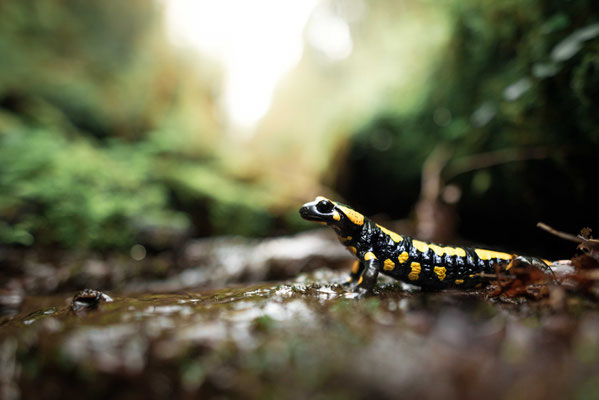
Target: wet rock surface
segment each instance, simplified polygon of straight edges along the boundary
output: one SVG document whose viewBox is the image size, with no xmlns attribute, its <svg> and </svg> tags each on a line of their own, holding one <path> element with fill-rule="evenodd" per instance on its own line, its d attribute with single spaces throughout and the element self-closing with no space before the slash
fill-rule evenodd
<svg viewBox="0 0 599 400">
<path fill-rule="evenodd" d="M 532 399 L 597 398 L 599 391 L 599 260 L 587 254 L 552 265 L 550 278 L 539 270 L 517 267 L 491 275 L 489 287 L 473 291 L 449 290 L 431 293 L 381 277 L 373 295 L 361 299 L 341 288 L 352 260 L 333 235 L 315 231 L 289 237 L 254 240 L 235 238 L 214 238 L 188 242 L 178 257 L 162 253 L 146 256 L 140 247 L 128 262 L 121 259 L 64 259 L 45 263 L 33 256 L 23 258 L 23 274 L 16 267 L 0 271 L 8 279 L 0 280 L 0 399 L 36 398 L 43 399 L 96 398 L 100 399 L 227 398 L 357 398 Z"/>
<path fill-rule="evenodd" d="M 452 398 L 478 399 L 524 398 L 531 399 L 586 398 L 599 392 L 599 310 L 589 299 L 571 297 L 556 310 L 548 303 L 489 299 L 485 291 L 472 292 L 450 291 L 428 293 L 390 281 L 382 281 L 371 298 L 355 299 L 334 282 L 344 281 L 345 274 L 322 270 L 287 281 L 240 286 L 216 290 L 192 290 L 169 293 L 135 294 L 108 293 L 109 302 L 101 292 L 87 291 L 75 295 L 25 297 L 20 314 L 0 319 L 0 398 L 75 398 L 84 393 L 93 398 L 313 398 Z M 94 304 L 83 312 L 73 312 L 73 303 Z"/>
<path fill-rule="evenodd" d="M 0 315 L 12 314 L 18 293 L 49 294 L 87 288 L 127 292 L 174 291 L 192 288 L 221 287 L 232 284 L 261 282 L 267 280 L 280 280 L 292 278 L 298 274 L 313 271 L 319 268 L 337 269 L 348 268 L 352 262 L 352 257 L 339 243 L 334 233 L 327 230 L 313 230 L 290 236 L 256 239 L 231 236 L 189 240 L 176 249 L 150 253 L 141 245 L 133 246 L 129 256 L 121 254 L 105 255 L 47 254 L 16 249 L 0 251 Z"/>
</svg>

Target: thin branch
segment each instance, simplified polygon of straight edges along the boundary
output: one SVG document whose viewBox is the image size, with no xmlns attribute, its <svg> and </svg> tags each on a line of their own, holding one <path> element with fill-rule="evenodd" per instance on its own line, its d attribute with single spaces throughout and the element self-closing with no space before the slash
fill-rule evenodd
<svg viewBox="0 0 599 400">
<path fill-rule="evenodd" d="M 511 148 L 503 149 L 482 153 L 472 155 L 464 157 L 455 161 L 453 166 L 449 166 L 446 174 L 445 181 L 449 181 L 461 174 L 494 166 L 507 163 L 521 161 L 548 159 L 552 154 L 548 147 L 537 147 L 535 148 L 523 149 Z"/>
<path fill-rule="evenodd" d="M 563 239 L 578 243 L 581 243 L 586 241 L 585 239 L 577 236 L 571 235 L 571 234 L 559 231 L 541 222 L 539 222 L 536 226 L 554 235 Z"/>
</svg>

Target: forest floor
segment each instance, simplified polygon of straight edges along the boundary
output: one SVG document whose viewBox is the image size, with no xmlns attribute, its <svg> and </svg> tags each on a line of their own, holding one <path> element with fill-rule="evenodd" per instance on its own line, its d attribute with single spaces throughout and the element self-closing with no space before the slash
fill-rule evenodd
<svg viewBox="0 0 599 400">
<path fill-rule="evenodd" d="M 318 232 L 293 237 L 249 242 L 227 239 L 198 242 L 186 257 L 202 254 L 203 262 L 160 280 L 138 280 L 105 290 L 67 291 L 69 279 L 57 283 L 54 292 L 37 296 L 18 289 L 16 276 L 2 290 L 0 325 L 0 398 L 91 398 L 369 398 L 375 396 L 382 398 L 509 399 L 596 398 L 599 394 L 599 326 L 598 265 L 592 245 L 586 254 L 557 266 L 556 282 L 524 269 L 511 271 L 511 275 L 497 276 L 488 287 L 469 291 L 450 290 L 430 292 L 382 278 L 371 296 L 357 300 L 341 286 L 349 259 Z M 105 277 L 96 283 L 109 285 Z"/>
</svg>

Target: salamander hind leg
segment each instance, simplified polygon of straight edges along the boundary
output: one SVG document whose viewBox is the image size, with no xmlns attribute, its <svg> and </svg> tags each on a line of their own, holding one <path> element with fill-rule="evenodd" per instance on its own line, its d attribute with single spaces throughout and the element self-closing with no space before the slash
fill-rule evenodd
<svg viewBox="0 0 599 400">
<path fill-rule="evenodd" d="M 555 281 L 557 281 L 557 278 L 553 270 L 550 268 L 551 262 L 534 257 L 526 256 L 516 256 L 509 262 L 505 269 L 508 271 L 513 267 L 522 267 L 526 268 L 529 267 L 536 268 L 540 270 L 544 273 L 549 276 Z"/>
</svg>

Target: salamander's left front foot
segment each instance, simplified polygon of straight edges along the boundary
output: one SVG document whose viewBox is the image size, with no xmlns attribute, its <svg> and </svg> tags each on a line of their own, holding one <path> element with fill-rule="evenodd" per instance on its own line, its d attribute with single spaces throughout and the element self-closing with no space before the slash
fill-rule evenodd
<svg viewBox="0 0 599 400">
<path fill-rule="evenodd" d="M 344 295 L 345 298 L 352 299 L 362 299 L 370 295 L 375 294 L 370 290 L 368 290 L 364 288 L 356 287 L 351 290 L 346 291 Z"/>
<path fill-rule="evenodd" d="M 351 277 L 349 277 L 346 282 L 341 283 L 341 286 L 347 291 L 353 291 L 357 285 L 357 284 L 356 280 Z"/>
<path fill-rule="evenodd" d="M 356 287 L 353 291 L 353 293 L 357 294 L 357 298 L 363 298 L 370 294 L 374 294 L 373 293 L 372 289 L 367 289 L 363 287 Z"/>
<path fill-rule="evenodd" d="M 359 277 L 356 282 L 354 275 L 350 276 L 350 281 L 347 282 L 347 289 L 352 292 L 355 293 L 357 298 L 362 298 L 367 294 L 372 292 L 372 290 L 376 283 L 378 275 L 378 263 L 376 259 L 371 259 L 366 263 L 364 268 L 363 268 Z"/>
<path fill-rule="evenodd" d="M 347 293 L 349 298 L 362 298 L 367 295 L 372 293 L 372 286 L 370 288 L 363 284 L 364 282 L 363 278 L 359 278 L 357 282 L 350 277 L 347 281 L 341 284 Z"/>
</svg>

